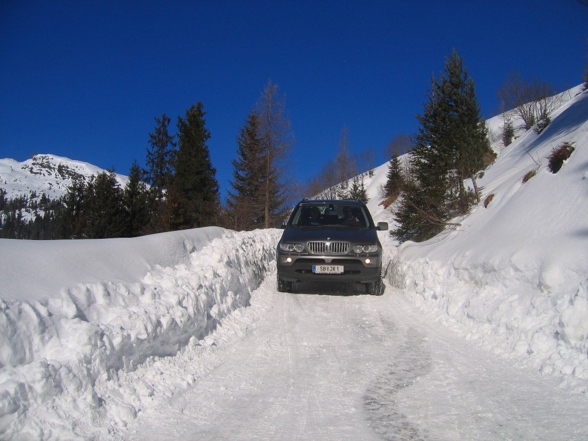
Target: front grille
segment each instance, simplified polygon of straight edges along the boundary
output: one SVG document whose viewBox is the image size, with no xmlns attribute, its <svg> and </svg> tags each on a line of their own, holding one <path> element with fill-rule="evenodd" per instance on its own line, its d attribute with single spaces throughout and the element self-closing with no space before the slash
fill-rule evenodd
<svg viewBox="0 0 588 441">
<path fill-rule="evenodd" d="M 310 254 L 327 255 L 340 255 L 347 254 L 349 249 L 349 242 L 335 242 L 317 241 L 312 241 L 307 243 Z"/>
</svg>

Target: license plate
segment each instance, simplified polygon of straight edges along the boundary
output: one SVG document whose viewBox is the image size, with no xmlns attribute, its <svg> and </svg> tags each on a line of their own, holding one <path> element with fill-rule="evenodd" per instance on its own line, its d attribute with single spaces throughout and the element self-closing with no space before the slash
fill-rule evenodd
<svg viewBox="0 0 588 441">
<path fill-rule="evenodd" d="M 318 274 L 340 274 L 344 273 L 344 266 L 340 265 L 313 265 L 312 268 L 313 273 Z"/>
</svg>

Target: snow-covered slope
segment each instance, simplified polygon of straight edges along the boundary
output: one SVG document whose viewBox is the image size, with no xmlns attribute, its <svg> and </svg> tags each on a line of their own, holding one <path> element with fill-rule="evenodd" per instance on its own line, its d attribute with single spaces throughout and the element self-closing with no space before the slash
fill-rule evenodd
<svg viewBox="0 0 588 441">
<path fill-rule="evenodd" d="M 6 190 L 6 197 L 10 199 L 35 193 L 39 196 L 44 193 L 49 199 L 57 199 L 64 195 L 73 178 L 80 177 L 87 180 L 90 176 L 96 176 L 105 170 L 87 163 L 49 154 L 38 154 L 25 161 L 21 162 L 6 158 L 0 160 L 0 188 Z M 127 177 L 116 174 L 117 180 L 122 188 L 126 185 Z"/>
<path fill-rule="evenodd" d="M 393 283 L 415 293 L 415 302 L 425 311 L 492 351 L 514 357 L 547 373 L 565 374 L 588 380 L 588 94 L 577 87 L 568 92 L 569 99 L 552 116 L 552 122 L 539 136 L 532 130 L 524 133 L 511 145 L 503 149 L 495 163 L 487 169 L 479 183 L 485 196 L 494 195 L 487 208 L 480 204 L 468 217 L 460 220 L 461 226 L 424 243 L 405 243 L 399 249 L 394 265 Z M 556 175 L 548 170 L 548 158 L 552 151 L 564 143 L 572 144 L 576 149 Z M 494 139 L 498 138 L 502 119 L 499 115 L 488 122 Z M 523 175 L 535 169 L 537 174 L 524 184 Z"/>
</svg>

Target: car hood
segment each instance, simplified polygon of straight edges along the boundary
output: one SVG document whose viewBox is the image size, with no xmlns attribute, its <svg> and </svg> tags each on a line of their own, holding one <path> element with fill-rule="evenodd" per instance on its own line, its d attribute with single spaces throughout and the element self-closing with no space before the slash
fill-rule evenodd
<svg viewBox="0 0 588 441">
<path fill-rule="evenodd" d="M 294 242 L 323 241 L 344 241 L 356 243 L 374 244 L 378 242 L 376 230 L 367 228 L 362 229 L 350 228 L 298 227 L 288 227 L 284 232 L 281 240 L 285 242 Z"/>
</svg>

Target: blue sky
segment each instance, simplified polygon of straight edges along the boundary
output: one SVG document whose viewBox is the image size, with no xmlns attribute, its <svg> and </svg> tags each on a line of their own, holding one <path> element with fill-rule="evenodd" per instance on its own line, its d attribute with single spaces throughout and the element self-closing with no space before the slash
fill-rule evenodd
<svg viewBox="0 0 588 441">
<path fill-rule="evenodd" d="M 285 96 L 285 105 L 296 141 L 291 154 L 292 176 L 304 183 L 335 157 L 342 129 L 346 126 L 352 152 L 358 154 L 371 148 L 375 153 L 375 166 L 384 163 L 387 143 L 397 134 L 414 134 L 433 77 L 442 73 L 445 59 L 455 47 L 475 84 L 479 103 L 486 118 L 498 113 L 496 93 L 510 73 L 517 70 L 526 80 L 544 80 L 560 91 L 581 83 L 586 61 L 588 30 L 588 7 L 575 0 L 455 1 L 421 0 L 312 0 L 195 0 L 191 1 L 69 0 L 5 0 L 0 3 L 0 156 L 23 161 L 35 153 L 50 153 L 92 163 L 127 175 L 134 159 L 144 166 L 149 133 L 156 127 L 154 119 L 164 113 L 172 118 L 172 132 L 178 117 L 199 100 L 203 103 L 211 136 L 208 145 L 224 199 L 232 174 L 231 160 L 235 158 L 238 132 L 270 79 Z"/>
</svg>

